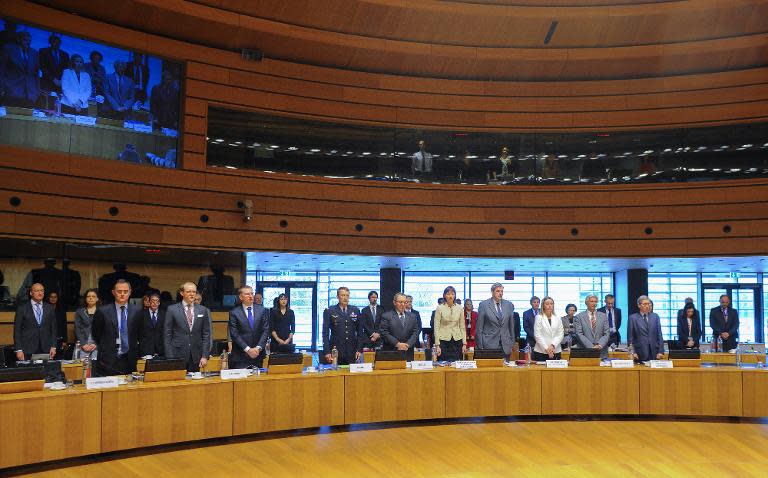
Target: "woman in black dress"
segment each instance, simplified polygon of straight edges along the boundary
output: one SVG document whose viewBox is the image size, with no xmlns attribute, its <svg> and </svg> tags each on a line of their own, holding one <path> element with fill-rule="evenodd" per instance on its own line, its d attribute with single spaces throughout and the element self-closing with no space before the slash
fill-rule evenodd
<svg viewBox="0 0 768 478">
<path fill-rule="evenodd" d="M 292 353 L 296 350 L 293 341 L 293 336 L 295 333 L 295 317 L 294 313 L 288 306 L 288 300 L 287 295 L 283 293 L 278 296 L 275 300 L 274 306 L 271 310 L 270 320 L 271 352 L 284 353 Z"/>
</svg>

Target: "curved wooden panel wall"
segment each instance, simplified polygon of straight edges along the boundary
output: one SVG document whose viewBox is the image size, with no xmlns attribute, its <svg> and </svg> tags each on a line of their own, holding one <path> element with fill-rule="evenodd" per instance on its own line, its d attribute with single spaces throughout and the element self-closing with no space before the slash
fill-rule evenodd
<svg viewBox="0 0 768 478">
<path fill-rule="evenodd" d="M 18 237 L 42 237 L 65 240 L 242 250 L 411 255 L 455 255 L 501 257 L 619 257 L 768 254 L 768 180 L 656 185 L 529 187 L 470 187 L 369 182 L 240 174 L 236 171 L 170 171 L 120 162 L 0 147 L 0 221 L 3 235 Z M 236 202 L 247 198 L 254 201 L 254 219 L 245 224 Z M 20 198 L 21 204 L 13 207 L 11 197 Z M 118 215 L 110 215 L 110 207 L 118 207 Z"/>
<path fill-rule="evenodd" d="M 658 128 L 767 120 L 768 110 L 768 67 L 673 77 L 591 81 L 533 82 L 504 82 L 422 78 L 360 72 L 267 59 L 260 63 L 244 62 L 237 53 L 184 42 L 104 23 L 19 0 L 0 2 L 0 13 L 25 21 L 187 62 L 187 96 L 184 103 L 183 170 L 172 171 L 55 153 L 0 147 L 0 234 L 19 237 L 242 250 L 300 251 L 359 254 L 590 257 L 768 254 L 768 180 L 597 187 L 469 187 L 348 181 L 261 174 L 254 172 L 205 170 L 207 109 L 212 104 L 344 122 L 471 130 L 555 131 Z M 245 198 L 254 200 L 256 216 L 250 223 L 244 223 L 235 203 Z M 19 207 L 9 204 L 12 196 L 22 199 Z M 113 205 L 121 211 L 114 217 L 107 212 Z M 116 16 L 126 7 L 112 6 Z M 179 6 L 188 2 L 155 2 Z"/>
</svg>

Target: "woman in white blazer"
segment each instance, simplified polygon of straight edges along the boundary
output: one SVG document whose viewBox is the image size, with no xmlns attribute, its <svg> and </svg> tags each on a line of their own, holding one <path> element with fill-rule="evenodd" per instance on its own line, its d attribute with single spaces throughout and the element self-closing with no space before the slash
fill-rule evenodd
<svg viewBox="0 0 768 478">
<path fill-rule="evenodd" d="M 62 78 L 62 99 L 61 97 L 62 111 L 65 113 L 81 115 L 87 114 L 88 104 L 88 100 L 91 95 L 92 89 L 91 80 L 89 74 L 83 70 L 83 58 L 78 54 L 73 54 L 70 61 L 71 68 L 63 71 Z"/>
<path fill-rule="evenodd" d="M 536 361 L 557 360 L 561 359 L 561 345 L 564 335 L 563 323 L 560 317 L 556 316 L 554 309 L 554 300 L 550 297 L 545 297 L 542 302 L 540 313 L 536 318 L 534 326 L 535 344 L 532 358 Z"/>
</svg>

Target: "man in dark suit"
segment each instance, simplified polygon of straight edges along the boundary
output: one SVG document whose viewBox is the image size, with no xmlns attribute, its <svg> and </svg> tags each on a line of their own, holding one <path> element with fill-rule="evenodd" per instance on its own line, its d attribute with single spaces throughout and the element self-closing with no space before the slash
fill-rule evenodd
<svg viewBox="0 0 768 478">
<path fill-rule="evenodd" d="M 407 297 L 401 293 L 396 293 L 393 302 L 395 310 L 385 312 L 382 316 L 380 326 L 380 331 L 383 342 L 383 350 L 396 350 L 405 351 L 407 360 L 412 361 L 414 354 L 414 348 L 419 344 L 419 335 L 421 331 L 421 323 L 419 318 L 415 314 L 406 311 L 406 306 L 408 302 Z"/>
<path fill-rule="evenodd" d="M 0 97 L 5 95 L 5 105 L 32 108 L 37 101 L 40 93 L 40 88 L 38 72 L 40 67 L 39 62 L 39 55 L 37 51 L 31 48 L 31 36 L 29 32 L 23 31 L 17 35 L 17 43 L 5 45 L 0 56 Z"/>
<path fill-rule="evenodd" d="M 61 37 L 52 34 L 49 38 L 49 47 L 40 49 L 39 54 L 40 67 L 42 72 L 41 87 L 42 91 L 62 93 L 61 82 L 64 70 L 70 67 L 70 55 L 60 49 L 61 43 Z"/>
<path fill-rule="evenodd" d="M 349 305 L 350 292 L 347 287 L 338 287 L 337 292 L 338 303 L 324 310 L 322 327 L 323 353 L 327 363 L 332 363 L 332 350 L 335 346 L 338 353 L 338 364 L 342 365 L 356 362 L 359 357 L 359 324 L 360 312 L 357 307 Z"/>
<path fill-rule="evenodd" d="M 727 351 L 735 349 L 737 345 L 739 322 L 738 311 L 730 306 L 730 297 L 724 294 L 720 296 L 720 306 L 711 309 L 709 317 L 710 326 L 713 332 L 713 335 L 717 336 L 722 345 L 722 350 Z"/>
<path fill-rule="evenodd" d="M 164 347 L 164 333 L 165 311 L 160 308 L 160 297 L 158 292 L 151 292 L 149 296 L 149 307 L 143 311 L 140 344 L 141 355 L 164 356 L 165 352 Z"/>
<path fill-rule="evenodd" d="M 98 366 L 95 373 L 103 375 L 128 374 L 136 370 L 136 363 L 139 356 L 139 338 L 141 334 L 142 306 L 130 305 L 131 289 L 129 282 L 121 279 L 114 284 L 112 292 L 114 303 L 104 305 L 97 309 L 92 322 L 92 335 L 97 345 L 98 357 Z"/>
<path fill-rule="evenodd" d="M 360 345 L 359 349 L 368 348 L 372 349 L 381 346 L 382 343 L 380 335 L 380 323 L 383 312 L 381 306 L 377 305 L 378 295 L 377 291 L 370 291 L 368 294 L 369 305 L 361 311 L 360 328 L 361 326 L 360 337 Z"/>
<path fill-rule="evenodd" d="M 598 309 L 597 310 L 606 314 L 608 321 L 610 333 L 609 344 L 615 344 L 617 347 L 621 342 L 620 328 L 622 321 L 622 310 L 615 307 L 615 296 L 611 294 L 607 294 L 604 298 L 604 306 Z"/>
<path fill-rule="evenodd" d="M 53 306 L 43 301 L 45 290 L 43 285 L 35 282 L 30 289 L 31 301 L 22 303 L 17 309 L 14 320 L 14 348 L 17 360 L 28 360 L 32 354 L 48 353 L 52 359 L 56 352 L 56 319 Z"/>
<path fill-rule="evenodd" d="M 413 297 L 410 295 L 406 295 L 406 305 L 405 312 L 409 313 L 414 315 L 419 323 L 422 324 L 422 328 L 421 332 L 426 334 L 430 342 L 435 343 L 432 336 L 433 330 L 429 328 L 424 328 L 424 326 L 419 311 L 413 309 Z"/>
<path fill-rule="evenodd" d="M 244 286 L 239 289 L 238 294 L 241 303 L 230 311 L 228 324 L 229 334 L 232 344 L 232 349 L 229 363 L 231 368 L 245 368 L 251 366 L 261 367 L 263 360 L 263 351 L 270 332 L 269 315 L 268 310 L 261 305 L 254 304 L 254 295 L 252 287 Z"/>
<path fill-rule="evenodd" d="M 108 75 L 104 85 L 105 101 L 101 106 L 102 111 L 104 116 L 122 119 L 126 118 L 134 103 L 134 90 L 133 81 L 125 75 L 125 64 L 120 61 L 114 61 L 114 74 Z"/>
<path fill-rule="evenodd" d="M 523 314 L 523 328 L 526 333 L 526 342 L 533 348 L 535 345 L 535 335 L 534 328 L 536 316 L 539 315 L 540 298 L 534 295 L 530 300 L 531 309 L 526 310 Z"/>
<path fill-rule="evenodd" d="M 134 96 L 137 101 L 145 102 L 147 95 L 147 88 L 149 80 L 149 68 L 144 62 L 144 55 L 137 52 L 133 52 L 133 61 L 126 66 L 126 76 L 132 80 L 134 87 Z"/>
<path fill-rule="evenodd" d="M 662 359 L 664 355 L 664 343 L 659 316 L 651 311 L 651 301 L 647 296 L 643 295 L 638 298 L 637 303 L 639 312 L 630 315 L 629 322 L 628 343 L 633 345 L 636 359 L 644 362 L 657 359 L 658 360 Z"/>
<path fill-rule="evenodd" d="M 186 282 L 181 287 L 182 301 L 167 307 L 164 328 L 164 345 L 166 358 L 186 359 L 187 365 L 187 370 L 195 372 L 206 366 L 210 353 L 210 337 L 211 333 L 210 326 L 211 322 L 209 309 L 194 302 L 198 291 L 194 282 Z"/>
</svg>

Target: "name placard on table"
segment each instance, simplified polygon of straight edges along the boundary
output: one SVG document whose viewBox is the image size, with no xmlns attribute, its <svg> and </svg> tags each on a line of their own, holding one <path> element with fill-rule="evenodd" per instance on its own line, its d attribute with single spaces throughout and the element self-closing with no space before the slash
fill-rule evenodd
<svg viewBox="0 0 768 478">
<path fill-rule="evenodd" d="M 477 362 L 473 360 L 461 360 L 453 362 L 453 368 L 460 369 L 477 369 Z"/>
<path fill-rule="evenodd" d="M 614 359 L 610 361 L 612 369 L 613 368 L 634 368 L 634 361 L 629 359 Z"/>
<path fill-rule="evenodd" d="M 415 361 L 415 360 L 411 362 L 411 369 L 414 370 L 432 370 L 434 367 L 432 361 Z"/>
<path fill-rule="evenodd" d="M 666 368 L 673 368 L 673 362 L 669 360 L 651 360 L 650 363 L 650 367 L 653 368 L 659 368 L 657 369 Z"/>
<path fill-rule="evenodd" d="M 220 378 L 223 380 L 227 380 L 247 378 L 251 372 L 247 369 L 227 369 L 220 371 Z"/>
<path fill-rule="evenodd" d="M 119 380 L 117 376 L 111 376 L 109 377 L 98 377 L 86 378 L 86 389 L 90 390 L 97 389 L 101 389 L 118 388 Z"/>
<path fill-rule="evenodd" d="M 569 362 L 566 360 L 546 360 L 546 367 L 549 368 L 556 368 L 560 369 L 564 368 L 568 368 Z"/>
<path fill-rule="evenodd" d="M 356 363 L 350 364 L 350 373 L 368 373 L 373 371 L 373 363 L 367 362 L 369 363 Z"/>
</svg>

